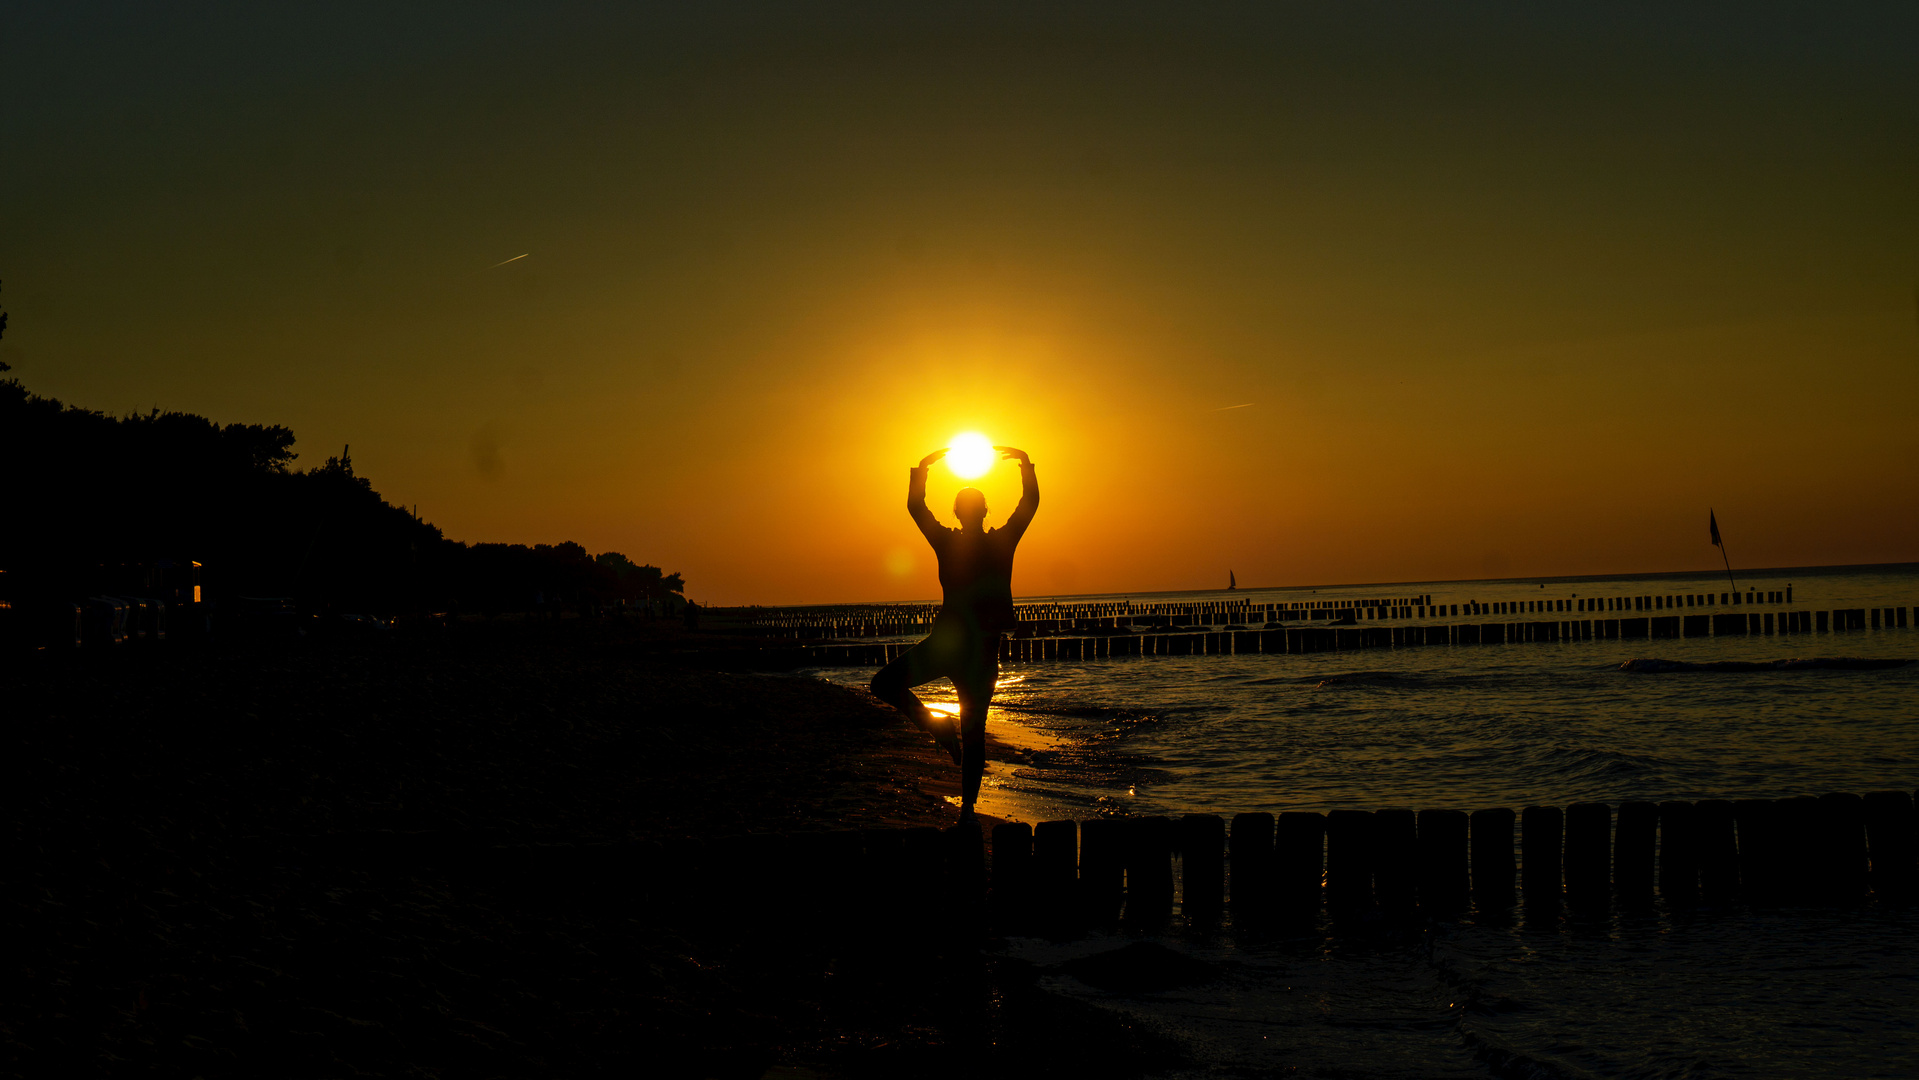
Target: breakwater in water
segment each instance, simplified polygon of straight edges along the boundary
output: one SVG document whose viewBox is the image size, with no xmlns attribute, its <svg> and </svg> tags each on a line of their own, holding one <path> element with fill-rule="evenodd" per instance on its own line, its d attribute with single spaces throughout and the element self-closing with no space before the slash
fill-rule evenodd
<svg viewBox="0 0 1919 1080">
<path fill-rule="evenodd" d="M 1497 919 L 1517 906 L 1591 916 L 1663 905 L 1673 912 L 1738 904 L 1756 907 L 1909 904 L 1919 899 L 1919 846 L 1912 793 L 1882 791 L 1779 799 L 1634 801 L 1512 808 L 1258 813 L 1096 818 L 996 825 L 986 846 L 977 826 L 744 838 L 691 856 L 706 882 L 804 876 L 828 908 L 878 896 L 916 897 L 914 911 L 1015 932 L 1068 932 L 1116 924 L 1153 928 L 1177 913 L 1195 924 L 1227 919 L 1235 925 L 1377 917 Z"/>
<path fill-rule="evenodd" d="M 1691 589 L 1681 592 L 1613 592 L 1603 595 L 1556 595 L 1503 600 L 1443 601 L 1428 592 L 1392 597 L 1359 596 L 1305 600 L 1263 600 L 1245 596 L 1223 599 L 1052 601 L 1015 604 L 1020 636 L 1132 631 L 1215 626 L 1243 629 L 1257 625 L 1272 627 L 1288 623 L 1435 620 L 1447 618 L 1557 614 L 1645 613 L 1792 604 L 1793 585 L 1782 587 L 1713 592 Z M 715 608 L 713 614 L 760 630 L 800 638 L 869 638 L 921 633 L 929 629 L 940 608 L 932 603 L 779 608 Z"/>
<path fill-rule="evenodd" d="M 1186 626 L 1131 626 L 1104 628 L 1104 633 L 1086 634 L 1056 626 L 1029 624 L 1000 642 L 1002 661 L 1074 661 L 1131 657 L 1333 652 L 1378 648 L 1517 644 L 1568 641 L 1666 639 L 1768 635 L 1829 634 L 1863 630 L 1908 629 L 1919 625 L 1919 608 L 1899 606 L 1818 610 L 1751 611 L 1610 618 L 1361 625 L 1268 625 L 1256 629 L 1237 624 L 1210 631 Z M 912 646 L 911 641 L 832 642 L 784 649 L 795 664 L 882 665 Z"/>
<path fill-rule="evenodd" d="M 1150 600 L 1015 603 L 1015 615 L 1027 632 L 1054 633 L 1181 625 L 1222 625 L 1303 620 L 1350 620 L 1360 618 L 1422 618 L 1443 613 L 1429 593 L 1414 596 L 1313 601 L 1257 601 L 1250 599 L 1154 601 Z M 734 618 L 760 629 L 788 633 L 795 637 L 868 637 L 925 632 L 939 612 L 938 604 L 885 604 L 769 609 L 750 608 L 716 609 L 716 613 Z"/>
</svg>

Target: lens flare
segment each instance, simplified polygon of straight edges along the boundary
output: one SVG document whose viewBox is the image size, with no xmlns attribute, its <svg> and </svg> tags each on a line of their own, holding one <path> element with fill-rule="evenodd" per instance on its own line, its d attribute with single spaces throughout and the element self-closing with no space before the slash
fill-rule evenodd
<svg viewBox="0 0 1919 1080">
<path fill-rule="evenodd" d="M 991 469 L 997 456 L 989 440 L 978 433 L 969 432 L 958 435 L 950 442 L 946 461 L 955 475 L 963 479 L 974 479 L 983 475 Z"/>
</svg>

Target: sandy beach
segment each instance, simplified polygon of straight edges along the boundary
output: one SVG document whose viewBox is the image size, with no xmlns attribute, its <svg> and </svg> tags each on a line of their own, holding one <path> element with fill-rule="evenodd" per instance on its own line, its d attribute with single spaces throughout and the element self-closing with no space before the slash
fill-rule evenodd
<svg viewBox="0 0 1919 1080">
<path fill-rule="evenodd" d="M 9 935 L 26 945 L 0 1017 L 9 1075 L 594 1075 L 618 1071 L 693 1076 L 941 1074 L 1046 1062 L 1057 1034 L 1085 1027 L 1121 1075 L 1169 1052 L 1144 1035 L 1035 991 L 1030 974 L 971 949 L 900 941 L 887 963 L 851 963 L 824 943 L 769 943 L 746 927 L 660 917 L 640 901 L 661 847 L 750 834 L 952 824 L 957 770 L 928 740 L 866 694 L 810 679 L 748 671 L 750 653 L 661 625 L 570 620 L 470 623 L 418 635 L 166 647 L 78 667 L 40 665 L 9 671 L 8 785 L 16 802 L 6 906 Z"/>
</svg>

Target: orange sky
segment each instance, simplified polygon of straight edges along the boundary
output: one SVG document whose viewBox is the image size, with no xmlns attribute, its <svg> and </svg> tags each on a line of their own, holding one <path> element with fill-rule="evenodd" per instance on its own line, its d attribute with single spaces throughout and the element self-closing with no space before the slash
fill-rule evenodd
<svg viewBox="0 0 1919 1080">
<path fill-rule="evenodd" d="M 1055 7 L 1007 17 L 969 10 L 728 8 L 725 17 L 471 8 L 456 15 L 274 13 L 202 24 L 156 13 L 83 19 L 49 7 L 0 38 L 0 297 L 14 317 L 0 354 L 34 390 L 111 411 L 165 407 L 295 427 L 306 466 L 350 443 L 360 472 L 460 540 L 577 541 L 684 572 L 699 600 L 766 603 L 934 597 L 933 566 L 903 509 L 906 467 L 962 429 L 1030 450 L 1046 493 L 1014 580 L 1021 594 L 1216 587 L 1229 567 L 1250 585 L 1646 571 L 1716 566 L 1704 515 L 1715 506 L 1737 562 L 1750 567 L 1919 559 L 1919 168 L 1913 13 L 1833 4 L 1798 16 L 1672 14 L 1659 7 L 1314 8 L 1280 5 L 1208 17 Z M 982 482 L 997 520 L 1016 498 L 1017 474 L 1002 467 Z M 932 505 L 945 518 L 958 482 L 936 469 Z"/>
</svg>

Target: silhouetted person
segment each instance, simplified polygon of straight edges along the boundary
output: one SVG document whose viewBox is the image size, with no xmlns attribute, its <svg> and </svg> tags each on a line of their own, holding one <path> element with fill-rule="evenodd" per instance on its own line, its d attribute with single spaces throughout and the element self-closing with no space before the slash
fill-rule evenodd
<svg viewBox="0 0 1919 1080">
<path fill-rule="evenodd" d="M 939 524 L 924 502 L 928 468 L 947 454 L 945 448 L 928 455 L 910 473 L 907 509 L 937 555 L 943 601 L 929 636 L 882 669 L 872 682 L 872 693 L 896 707 L 936 738 L 962 769 L 962 814 L 972 814 L 984 770 L 984 725 L 997 678 L 999 641 L 1016 623 L 1011 594 L 1011 574 L 1015 549 L 1038 508 L 1039 496 L 1034 467 L 1025 451 L 999 446 L 1000 457 L 1020 461 L 1022 497 L 1004 526 L 989 531 L 983 527 L 988 508 L 983 493 L 969 487 L 958 492 L 954 509 L 962 527 L 951 530 Z M 950 719 L 934 717 L 911 689 L 944 675 L 954 683 L 961 709 L 957 738 Z"/>
</svg>

